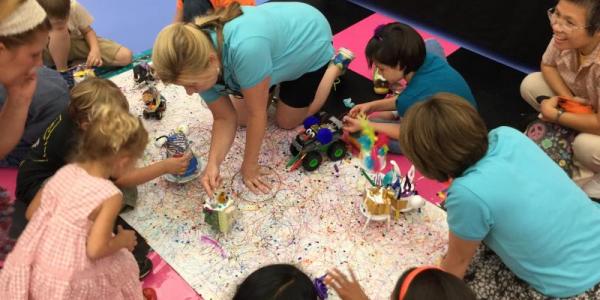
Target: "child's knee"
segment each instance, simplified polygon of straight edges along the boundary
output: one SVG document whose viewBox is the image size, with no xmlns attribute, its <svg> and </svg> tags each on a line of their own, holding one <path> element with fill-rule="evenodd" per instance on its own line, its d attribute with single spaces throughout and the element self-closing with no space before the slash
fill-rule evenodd
<svg viewBox="0 0 600 300">
<path fill-rule="evenodd" d="M 553 96 L 553 93 L 546 82 L 541 72 L 536 72 L 530 74 L 525 77 L 521 83 L 520 88 L 520 93 L 523 99 L 527 102 L 533 107 L 537 110 L 539 110 L 539 102 L 535 99 L 539 96 Z"/>
<path fill-rule="evenodd" d="M 117 53 L 115 59 L 115 64 L 118 65 L 127 65 L 131 63 L 132 61 L 132 55 L 133 57 L 132 51 L 127 48 L 123 47 L 121 47 Z"/>
</svg>

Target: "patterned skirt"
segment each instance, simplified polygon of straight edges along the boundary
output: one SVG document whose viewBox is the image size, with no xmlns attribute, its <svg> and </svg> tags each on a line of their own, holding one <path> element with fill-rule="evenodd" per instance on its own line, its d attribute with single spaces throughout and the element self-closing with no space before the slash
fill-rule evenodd
<svg viewBox="0 0 600 300">
<path fill-rule="evenodd" d="M 535 300 L 548 299 L 556 299 L 542 294 L 533 288 L 527 283 L 515 275 L 501 260 L 493 251 L 483 244 L 478 250 L 465 275 L 464 280 L 476 295 L 478 299 L 511 300 L 520 299 L 531 299 Z M 567 298 L 560 298 L 571 300 L 589 300 L 600 299 L 600 283 L 589 290 L 579 295 Z"/>
<path fill-rule="evenodd" d="M 13 205 L 10 200 L 10 197 L 8 193 L 4 188 L 0 187 L 0 260 L 4 260 L 6 256 L 12 249 L 15 243 L 15 241 L 9 238 L 9 233 L 12 222 L 12 215 L 14 211 Z"/>
</svg>

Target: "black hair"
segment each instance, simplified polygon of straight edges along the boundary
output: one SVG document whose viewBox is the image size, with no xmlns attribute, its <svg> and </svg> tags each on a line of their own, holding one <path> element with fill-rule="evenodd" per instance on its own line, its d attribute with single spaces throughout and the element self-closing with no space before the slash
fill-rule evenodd
<svg viewBox="0 0 600 300">
<path fill-rule="evenodd" d="M 258 299 L 283 300 L 317 300 L 317 293 L 311 280 L 306 274 L 294 266 L 287 264 L 274 264 L 259 268 L 247 277 L 239 286 L 232 300 L 254 300 Z"/>
<path fill-rule="evenodd" d="M 408 288 L 403 300 L 476 300 L 475 295 L 463 281 L 457 277 L 440 269 L 428 269 L 421 272 L 413 279 Z M 408 274 L 416 268 L 411 268 L 404 272 L 398 280 L 392 294 L 392 299 L 396 300 L 399 299 L 401 287 Z"/>
<path fill-rule="evenodd" d="M 600 1 L 594 0 L 565 0 L 575 4 L 582 7 L 586 8 L 587 13 L 586 18 L 587 22 L 586 24 L 586 28 L 587 34 L 591 36 L 595 34 L 600 28 Z"/>
<path fill-rule="evenodd" d="M 366 47 L 365 54 L 370 68 L 374 61 L 393 67 L 399 67 L 404 70 L 405 74 L 418 70 L 425 60 L 426 50 L 423 38 L 411 27 L 402 23 L 396 22 L 378 26 Z"/>
</svg>

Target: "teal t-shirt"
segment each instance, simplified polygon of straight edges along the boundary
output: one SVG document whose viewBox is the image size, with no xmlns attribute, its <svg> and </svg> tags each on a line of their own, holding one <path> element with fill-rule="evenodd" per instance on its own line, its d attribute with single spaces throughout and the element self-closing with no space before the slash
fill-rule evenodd
<svg viewBox="0 0 600 300">
<path fill-rule="evenodd" d="M 468 85 L 462 76 L 441 57 L 429 52 L 426 55 L 423 65 L 418 69 L 404 91 L 396 98 L 396 108 L 400 116 L 403 116 L 408 109 L 414 104 L 418 102 L 423 101 L 437 93 L 443 92 L 455 94 L 464 98 L 468 101 L 475 107 L 477 107 L 475 99 Z"/>
<path fill-rule="evenodd" d="M 450 232 L 465 240 L 481 240 L 498 255 L 510 270 L 543 294 L 554 297 L 574 296 L 591 288 L 600 281 L 600 205 L 590 200 L 587 196 L 539 147 L 517 130 L 507 127 L 500 127 L 489 132 L 489 149 L 482 159 L 464 172 L 462 176 L 454 180 L 449 189 L 446 205 Z"/>
<path fill-rule="evenodd" d="M 229 89 L 236 91 L 254 86 L 269 76 L 271 85 L 294 80 L 306 73 L 314 71 L 326 65 L 332 57 L 334 53 L 331 28 L 325 17 L 316 9 L 309 5 L 301 3 L 267 3 L 257 6 L 242 6 L 243 14 L 224 25 L 224 40 L 222 52 L 223 80 Z M 200 94 L 206 102 L 212 102 L 225 93 L 225 86 L 219 84 Z M 216 46 L 216 39 L 213 33 L 213 41 Z"/>
</svg>

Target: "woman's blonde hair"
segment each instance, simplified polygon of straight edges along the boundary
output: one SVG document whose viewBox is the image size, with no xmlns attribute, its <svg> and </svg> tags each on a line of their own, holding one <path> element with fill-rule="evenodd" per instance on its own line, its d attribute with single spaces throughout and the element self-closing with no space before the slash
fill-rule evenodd
<svg viewBox="0 0 600 300">
<path fill-rule="evenodd" d="M 96 112 L 89 127 L 84 131 L 80 137 L 78 146 L 75 157 L 75 161 L 82 162 L 96 160 L 109 159 L 118 154 L 126 154 L 137 158 L 141 156 L 148 142 L 148 134 L 139 118 L 135 117 L 126 110 L 120 107 L 111 106 L 110 104 L 103 104 L 97 107 Z"/>
<path fill-rule="evenodd" d="M 99 107 L 105 104 L 115 107 L 119 107 L 127 111 L 129 107 L 127 99 L 118 86 L 111 81 L 106 79 L 92 77 L 87 79 L 73 87 L 70 93 L 71 99 L 68 109 L 68 114 L 73 121 L 80 126 L 84 123 L 91 121 L 96 112 Z"/>
<path fill-rule="evenodd" d="M 153 66 L 158 77 L 165 83 L 173 83 L 179 81 L 186 82 L 190 82 L 191 78 L 205 71 L 209 65 L 209 55 L 215 51 L 220 60 L 221 58 L 223 43 L 223 29 L 226 23 L 243 14 L 239 3 L 234 2 L 225 8 L 220 8 L 206 15 L 198 17 L 191 23 L 180 23 L 172 24 L 164 28 L 158 35 L 154 43 L 152 56 Z M 217 50 L 213 45 L 208 32 L 210 29 L 215 30 L 217 35 Z"/>
<path fill-rule="evenodd" d="M 24 0 L 3 0 L 0 4 L 0 22 L 6 17 L 12 13 L 18 6 L 24 2 Z"/>
<path fill-rule="evenodd" d="M 426 101 L 415 104 L 407 111 L 402 120 L 399 139 L 403 153 L 423 175 L 441 182 L 461 176 L 465 170 L 480 160 L 486 153 L 488 146 L 488 132 L 485 124 L 474 107 L 461 97 L 447 93 L 438 93 Z"/>
</svg>

